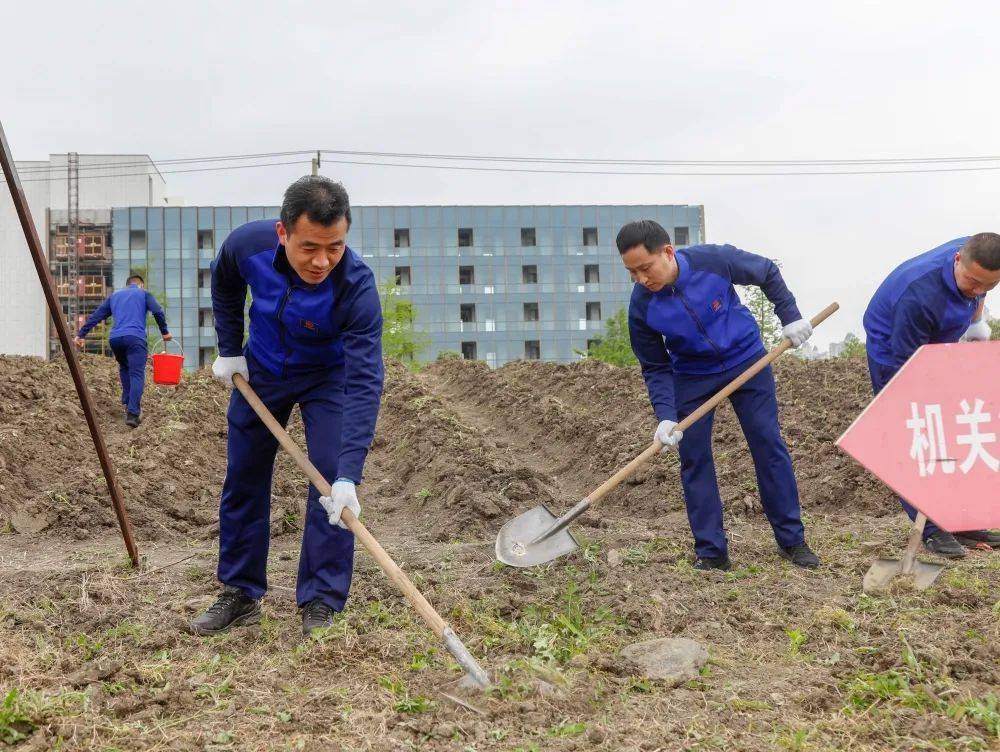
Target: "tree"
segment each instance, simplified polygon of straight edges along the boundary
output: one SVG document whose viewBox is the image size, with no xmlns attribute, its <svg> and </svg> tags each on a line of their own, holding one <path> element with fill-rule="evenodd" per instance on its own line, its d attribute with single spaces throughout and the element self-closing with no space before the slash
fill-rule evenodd
<svg viewBox="0 0 1000 752">
<path fill-rule="evenodd" d="M 400 359 L 413 365 L 418 353 L 431 344 L 428 338 L 414 329 L 416 310 L 411 301 L 402 298 L 400 289 L 393 279 L 380 286 L 383 323 L 382 343 L 384 356 Z"/>
<path fill-rule="evenodd" d="M 865 343 L 859 339 L 854 333 L 848 333 L 845 338 L 844 343 L 844 347 L 838 355 L 839 358 L 850 359 L 854 358 L 863 359 L 867 357 Z"/>
<path fill-rule="evenodd" d="M 782 338 L 782 324 L 775 313 L 774 307 L 761 288 L 756 286 L 747 286 L 741 288 L 744 305 L 748 308 L 759 326 L 764 345 L 769 348 L 778 344 Z"/>
<path fill-rule="evenodd" d="M 626 310 L 622 307 L 606 321 L 604 336 L 590 343 L 585 356 L 604 362 L 619 366 L 625 366 L 636 365 L 638 362 L 631 348 Z"/>
<path fill-rule="evenodd" d="M 1000 340 L 1000 318 L 998 318 L 988 322 L 991 328 L 992 333 L 991 340 Z"/>
</svg>

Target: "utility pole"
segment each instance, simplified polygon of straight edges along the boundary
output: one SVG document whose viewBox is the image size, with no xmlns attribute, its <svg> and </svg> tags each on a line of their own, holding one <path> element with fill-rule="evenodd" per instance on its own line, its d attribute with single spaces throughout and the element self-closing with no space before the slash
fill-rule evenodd
<svg viewBox="0 0 1000 752">
<path fill-rule="evenodd" d="M 319 168 L 321 165 L 321 152 L 317 150 L 316 155 L 312 160 L 312 175 L 315 176 L 319 174 Z"/>
</svg>

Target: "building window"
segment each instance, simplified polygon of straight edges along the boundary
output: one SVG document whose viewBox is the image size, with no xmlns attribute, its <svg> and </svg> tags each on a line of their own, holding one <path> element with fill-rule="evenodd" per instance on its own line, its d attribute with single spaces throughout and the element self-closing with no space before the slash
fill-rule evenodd
<svg viewBox="0 0 1000 752">
<path fill-rule="evenodd" d="M 531 247 L 536 246 L 536 233 L 535 228 L 521 228 L 521 247 Z"/>
<path fill-rule="evenodd" d="M 399 248 L 409 248 L 410 246 L 409 228 L 398 228 L 394 230 L 394 247 Z"/>
<path fill-rule="evenodd" d="M 199 327 L 214 327 L 214 314 L 212 310 L 201 309 L 199 312 Z"/>
<path fill-rule="evenodd" d="M 459 285 L 468 285 L 475 284 L 475 279 L 474 266 L 459 266 Z"/>
<path fill-rule="evenodd" d="M 522 283 L 527 284 L 537 284 L 538 280 L 538 276 L 537 265 L 522 265 Z"/>
<path fill-rule="evenodd" d="M 473 246 L 473 228 L 458 228 L 458 247 L 469 247 Z"/>
<path fill-rule="evenodd" d="M 199 367 L 206 367 L 212 363 L 216 356 L 216 349 L 209 347 L 202 347 L 199 351 Z"/>
<path fill-rule="evenodd" d="M 539 304 L 535 302 L 523 304 L 523 317 L 524 321 L 530 321 L 537 322 L 539 319 Z"/>
<path fill-rule="evenodd" d="M 597 228 L 583 228 L 583 246 L 598 246 L 598 232 Z"/>
<path fill-rule="evenodd" d="M 145 230 L 130 230 L 130 248 L 133 250 L 146 250 L 146 234 Z"/>
<path fill-rule="evenodd" d="M 598 338 L 594 339 L 588 339 L 586 342 L 586 351 L 589 353 L 593 348 L 599 344 L 601 340 Z"/>
<path fill-rule="evenodd" d="M 214 230 L 198 230 L 197 237 L 198 248 L 201 250 L 214 250 L 215 246 L 214 237 Z"/>
<path fill-rule="evenodd" d="M 685 246 L 689 244 L 689 227 L 674 227 L 674 245 L 679 246 Z"/>
<path fill-rule="evenodd" d="M 203 289 L 207 289 L 211 288 L 212 277 L 212 273 L 210 269 L 205 269 L 200 271 L 199 278 L 199 288 Z"/>
<path fill-rule="evenodd" d="M 411 266 L 397 266 L 395 269 L 395 284 L 401 286 L 407 286 L 411 285 Z"/>
<path fill-rule="evenodd" d="M 461 352 L 464 359 L 469 360 L 475 360 L 477 357 L 477 343 L 474 341 L 466 341 L 461 343 Z"/>
<path fill-rule="evenodd" d="M 476 321 L 476 305 L 471 303 L 460 304 L 460 320 L 464 323 L 472 323 Z"/>
<path fill-rule="evenodd" d="M 589 321 L 601 321 L 601 306 L 600 302 L 586 302 L 586 319 Z"/>
<path fill-rule="evenodd" d="M 600 268 L 598 264 L 587 264 L 584 268 L 584 282 L 588 284 L 598 284 L 600 281 Z"/>
<path fill-rule="evenodd" d="M 528 340 L 524 342 L 524 348 L 525 358 L 536 360 L 540 359 L 540 344 L 539 340 Z"/>
</svg>

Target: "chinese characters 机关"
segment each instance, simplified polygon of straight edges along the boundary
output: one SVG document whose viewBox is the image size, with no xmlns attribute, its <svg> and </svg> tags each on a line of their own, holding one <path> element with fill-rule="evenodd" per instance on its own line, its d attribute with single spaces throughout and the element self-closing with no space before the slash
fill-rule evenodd
<svg viewBox="0 0 1000 752">
<path fill-rule="evenodd" d="M 953 474 L 957 469 L 964 474 L 969 473 L 980 461 L 992 472 L 1000 471 L 1000 460 L 990 452 L 988 447 L 997 443 L 997 433 L 981 430 L 980 426 L 986 427 L 994 418 L 983 409 L 985 401 L 976 397 L 972 407 L 966 399 L 960 402 L 961 413 L 955 414 L 950 424 L 958 432 L 953 441 L 959 447 L 966 447 L 966 457 L 960 462 L 950 454 L 944 412 L 940 404 L 919 405 L 911 401 L 911 415 L 905 425 L 912 433 L 910 448 L 910 458 L 916 461 L 921 478 L 933 474 L 938 467 L 943 474 Z"/>
</svg>

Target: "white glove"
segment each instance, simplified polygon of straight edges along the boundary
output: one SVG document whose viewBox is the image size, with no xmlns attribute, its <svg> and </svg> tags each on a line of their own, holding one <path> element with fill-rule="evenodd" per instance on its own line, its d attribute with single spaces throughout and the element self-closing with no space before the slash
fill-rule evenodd
<svg viewBox="0 0 1000 752">
<path fill-rule="evenodd" d="M 345 508 L 350 509 L 356 517 L 360 517 L 361 509 L 357 496 L 355 484 L 351 480 L 341 479 L 335 482 L 332 487 L 331 495 L 327 497 L 320 497 L 319 501 L 328 514 L 328 520 L 331 525 L 337 525 L 342 528 L 348 529 L 341 519 L 342 512 Z"/>
<path fill-rule="evenodd" d="M 989 323 L 984 318 L 972 323 L 963 336 L 962 339 L 966 341 L 986 341 L 990 340 L 992 333 Z"/>
<path fill-rule="evenodd" d="M 213 376 L 228 386 L 233 386 L 233 377 L 236 373 L 241 374 L 249 383 L 249 373 L 246 358 L 243 356 L 227 357 L 220 357 L 215 358 L 212 367 Z"/>
<path fill-rule="evenodd" d="M 665 420 L 659 423 L 654 435 L 654 440 L 659 442 L 664 446 L 660 451 L 661 455 L 671 449 L 676 450 L 680 441 L 683 437 L 683 431 L 671 431 L 677 424 L 675 421 Z"/>
<path fill-rule="evenodd" d="M 789 339 L 793 347 L 798 347 L 808 340 L 814 331 L 809 321 L 804 319 L 800 319 L 789 324 L 783 327 L 782 332 L 783 337 Z"/>
</svg>

